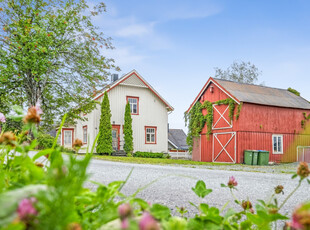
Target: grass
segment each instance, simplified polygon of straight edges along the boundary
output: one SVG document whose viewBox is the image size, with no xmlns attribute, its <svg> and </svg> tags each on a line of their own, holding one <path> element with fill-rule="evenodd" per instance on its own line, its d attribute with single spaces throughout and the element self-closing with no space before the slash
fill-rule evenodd
<svg viewBox="0 0 310 230">
<path fill-rule="evenodd" d="M 288 174 L 292 174 L 297 166 L 290 164 L 281 164 L 264 166 L 256 165 L 233 164 L 227 163 L 200 162 L 190 160 L 178 159 L 149 158 L 131 157 L 121 157 L 113 156 L 99 155 L 93 154 L 93 158 L 102 160 L 107 161 L 119 162 L 130 163 L 142 164 L 161 165 L 170 165 L 175 166 L 177 165 L 192 168 L 201 168 L 222 170 L 252 172 L 265 173 Z"/>
<path fill-rule="evenodd" d="M 189 166 L 198 165 L 214 166 L 217 165 L 229 165 L 231 164 L 223 163 L 201 162 L 179 159 L 172 159 L 154 158 L 150 158 L 130 157 L 119 157 L 113 156 L 97 155 L 93 155 L 93 158 L 102 159 L 102 160 L 120 162 L 132 163 L 143 164 L 163 165 L 191 165 Z"/>
</svg>

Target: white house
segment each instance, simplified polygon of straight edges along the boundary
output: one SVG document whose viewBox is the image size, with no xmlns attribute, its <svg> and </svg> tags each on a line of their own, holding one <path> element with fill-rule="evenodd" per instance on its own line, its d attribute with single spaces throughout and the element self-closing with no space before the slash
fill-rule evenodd
<svg viewBox="0 0 310 230">
<path fill-rule="evenodd" d="M 117 79 L 98 95 L 93 98 L 101 103 L 102 101 L 104 92 L 107 92 L 110 102 L 113 144 L 114 151 L 123 150 L 124 141 L 123 136 L 123 131 L 125 107 L 127 102 L 130 104 L 132 117 L 134 152 L 139 151 L 164 152 L 168 152 L 168 114 L 174 109 L 135 69 L 119 79 Z M 61 133 L 61 137 L 59 141 L 63 146 L 71 148 L 74 139 L 78 138 L 82 140 L 84 145 L 84 152 L 87 145 L 92 146 L 96 136 L 98 134 L 101 110 L 101 106 L 99 105 L 90 113 L 85 116 L 89 119 L 86 121 L 79 120 L 75 126 L 63 128 Z"/>
</svg>

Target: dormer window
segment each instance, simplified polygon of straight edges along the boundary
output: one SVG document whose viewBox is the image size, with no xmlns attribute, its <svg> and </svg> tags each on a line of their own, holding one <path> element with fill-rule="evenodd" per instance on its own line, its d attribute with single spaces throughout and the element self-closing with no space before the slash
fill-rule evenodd
<svg viewBox="0 0 310 230">
<path fill-rule="evenodd" d="M 127 96 L 127 103 L 129 103 L 130 107 L 131 114 L 134 115 L 138 115 L 139 113 L 139 97 L 137 97 Z"/>
</svg>

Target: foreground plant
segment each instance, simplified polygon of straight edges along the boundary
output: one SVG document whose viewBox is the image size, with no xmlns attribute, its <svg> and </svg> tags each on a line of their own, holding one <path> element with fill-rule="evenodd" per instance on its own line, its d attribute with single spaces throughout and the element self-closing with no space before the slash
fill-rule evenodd
<svg viewBox="0 0 310 230">
<path fill-rule="evenodd" d="M 28 153 L 37 146 L 35 139 L 27 144 L 22 142 L 23 138 L 31 132 L 36 138 L 36 126 L 40 119 L 40 110 L 31 108 L 25 116 L 15 116 L 19 119 L 23 119 L 25 123 L 23 131 L 17 135 L 3 131 L 0 137 L 0 201 L 0 229 L 67 229 L 71 230 L 92 229 L 126 229 L 157 230 L 162 229 L 166 230 L 223 229 L 266 229 L 277 228 L 277 221 L 289 221 L 285 224 L 287 229 L 310 229 L 310 203 L 302 204 L 295 209 L 291 219 L 281 213 L 281 209 L 292 195 L 297 191 L 301 184 L 306 180 L 310 183 L 309 178 L 310 171 L 307 163 L 301 162 L 293 178 L 299 178 L 296 188 L 290 192 L 281 204 L 277 200 L 277 196 L 284 195 L 284 188 L 281 184 L 274 188 L 274 192 L 268 201 L 259 200 L 255 202 L 248 199 L 240 200 L 233 194 L 237 191 L 238 181 L 234 176 L 229 177 L 227 183 L 221 186 L 229 189 L 237 206 L 236 210 L 232 209 L 226 210 L 226 205 L 220 209 L 211 206 L 204 202 L 205 198 L 213 191 L 206 186 L 204 181 L 198 181 L 192 190 L 202 201 L 198 204 L 190 203 L 197 208 L 197 213 L 188 213 L 184 207 L 177 208 L 182 217 L 172 216 L 169 208 L 160 204 L 151 204 L 135 196 L 147 186 L 145 186 L 132 195 L 126 196 L 120 192 L 127 181 L 116 181 L 106 185 L 94 182 L 98 187 L 94 192 L 83 186 L 88 177 L 86 171 L 96 144 L 92 145 L 92 150 L 83 157 L 76 157 L 71 154 L 63 157 L 61 150 L 56 144 L 60 131 L 57 134 L 52 147 L 38 152 L 33 157 Z M 73 146 L 77 152 L 81 145 L 81 140 L 76 140 Z M 65 116 L 59 130 L 62 126 L 66 118 Z"/>
</svg>

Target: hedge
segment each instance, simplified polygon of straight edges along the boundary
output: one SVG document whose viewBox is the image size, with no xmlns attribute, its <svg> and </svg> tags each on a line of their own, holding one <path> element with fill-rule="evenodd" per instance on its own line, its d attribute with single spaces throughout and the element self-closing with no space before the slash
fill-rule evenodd
<svg viewBox="0 0 310 230">
<path fill-rule="evenodd" d="M 150 158 L 164 158 L 164 153 L 158 153 L 146 152 L 142 152 L 139 151 L 135 152 L 133 156 L 135 157 Z"/>
</svg>

